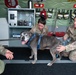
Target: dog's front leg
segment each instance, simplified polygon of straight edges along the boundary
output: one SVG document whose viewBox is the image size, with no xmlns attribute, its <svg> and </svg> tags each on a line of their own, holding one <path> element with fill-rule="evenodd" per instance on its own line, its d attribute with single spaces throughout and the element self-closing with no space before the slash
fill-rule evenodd
<svg viewBox="0 0 76 75">
<path fill-rule="evenodd" d="M 32 64 L 35 64 L 37 60 L 37 48 L 32 48 L 34 56 L 34 61 L 32 61 Z"/>
<path fill-rule="evenodd" d="M 50 63 L 47 64 L 47 66 L 52 66 L 53 62 L 54 64 L 56 60 L 56 54 L 50 51 L 51 55 L 52 55 L 53 59 Z"/>
<path fill-rule="evenodd" d="M 28 58 L 32 59 L 34 54 L 32 49 L 31 52 L 31 56 Z"/>
</svg>

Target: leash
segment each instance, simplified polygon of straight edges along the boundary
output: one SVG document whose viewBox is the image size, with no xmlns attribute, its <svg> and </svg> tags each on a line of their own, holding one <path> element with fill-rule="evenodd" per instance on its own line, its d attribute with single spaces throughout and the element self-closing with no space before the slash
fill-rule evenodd
<svg viewBox="0 0 76 75">
<path fill-rule="evenodd" d="M 16 40 L 20 40 L 20 38 L 11 38 L 9 39 L 0 39 L 0 41 L 11 41 Z"/>
<path fill-rule="evenodd" d="M 39 37 L 37 45 L 37 49 L 40 49 L 40 45 L 41 39 L 43 35 L 39 35 Z"/>
<path fill-rule="evenodd" d="M 35 32 L 30 38 L 28 42 L 27 43 L 27 44 L 30 48 L 30 43 L 36 36 Z"/>
<path fill-rule="evenodd" d="M 71 38 L 68 39 L 64 41 L 62 41 L 62 45 L 66 46 L 71 40 Z"/>
<path fill-rule="evenodd" d="M 34 33 L 30 38 L 28 42 L 27 43 L 27 44 L 30 48 L 30 42 L 36 37 L 36 33 Z M 37 45 L 37 49 L 41 48 L 40 47 L 40 42 L 43 35 L 39 35 L 39 37 Z"/>
<path fill-rule="evenodd" d="M 70 42 L 71 38 L 68 39 L 64 41 L 60 41 L 63 43 L 61 44 L 65 46 Z M 59 56 L 57 53 L 56 55 L 57 59 Z"/>
</svg>

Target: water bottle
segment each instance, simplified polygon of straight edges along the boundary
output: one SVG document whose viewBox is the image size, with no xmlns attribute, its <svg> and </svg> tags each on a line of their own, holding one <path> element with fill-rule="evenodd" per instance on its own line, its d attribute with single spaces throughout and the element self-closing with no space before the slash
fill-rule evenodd
<svg viewBox="0 0 76 75">
<path fill-rule="evenodd" d="M 32 0 L 28 0 L 28 8 L 32 9 L 31 8 L 33 7 L 33 3 Z"/>
</svg>

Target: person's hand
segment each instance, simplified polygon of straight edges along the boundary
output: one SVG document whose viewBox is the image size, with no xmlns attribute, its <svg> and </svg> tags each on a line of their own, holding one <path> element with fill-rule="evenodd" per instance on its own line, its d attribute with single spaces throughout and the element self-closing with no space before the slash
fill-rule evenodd
<svg viewBox="0 0 76 75">
<path fill-rule="evenodd" d="M 65 36 L 63 36 L 62 40 L 63 38 L 63 41 L 65 41 L 69 38 Z"/>
<path fill-rule="evenodd" d="M 60 44 L 57 48 L 56 47 L 57 51 L 61 52 L 65 50 L 66 49 L 65 46 L 61 45 Z"/>
<path fill-rule="evenodd" d="M 14 53 L 9 50 L 6 50 L 5 56 L 7 59 L 12 60 L 14 58 L 13 54 Z"/>
</svg>

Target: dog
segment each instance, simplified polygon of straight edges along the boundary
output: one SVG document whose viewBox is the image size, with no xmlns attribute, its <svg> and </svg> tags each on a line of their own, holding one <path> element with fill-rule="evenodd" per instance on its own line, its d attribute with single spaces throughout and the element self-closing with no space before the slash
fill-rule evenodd
<svg viewBox="0 0 76 75">
<path fill-rule="evenodd" d="M 43 35 L 41 38 L 40 45 L 39 51 L 40 50 L 48 49 L 49 50 L 51 55 L 52 55 L 53 60 L 49 63 L 46 65 L 50 66 L 54 63 L 55 63 L 57 59 L 61 59 L 61 55 L 60 54 L 56 49 L 57 46 L 60 45 L 61 45 L 61 41 L 59 40 L 54 36 Z M 29 57 L 30 59 L 33 58 L 34 55 L 34 61 L 32 61 L 32 64 L 35 64 L 37 60 L 37 46 L 39 38 L 39 35 L 37 34 L 35 34 L 35 36 L 33 39 L 31 39 L 30 43 L 28 42 L 30 39 L 32 35 L 34 36 L 33 34 L 28 31 L 25 31 L 21 33 L 20 38 L 23 45 L 29 43 L 30 48 L 31 46 L 32 51 L 31 52 L 31 56 Z M 58 58 L 55 56 L 58 55 Z"/>
</svg>

